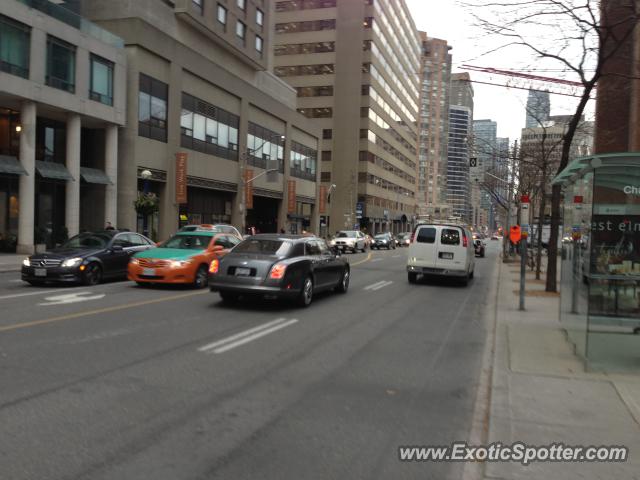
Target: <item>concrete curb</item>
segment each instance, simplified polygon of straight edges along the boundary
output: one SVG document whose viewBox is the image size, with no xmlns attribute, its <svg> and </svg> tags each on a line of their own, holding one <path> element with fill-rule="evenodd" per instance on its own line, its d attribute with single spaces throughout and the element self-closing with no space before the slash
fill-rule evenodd
<svg viewBox="0 0 640 480">
<path fill-rule="evenodd" d="M 484 445 L 488 443 L 491 414 L 491 405 L 492 399 L 497 327 L 498 305 L 498 299 L 502 270 L 502 256 L 498 255 L 496 259 L 497 281 L 493 283 L 488 297 L 494 303 L 488 305 L 485 315 L 485 319 L 487 327 L 487 336 L 484 349 L 481 371 L 477 390 L 472 419 L 472 425 L 468 441 L 468 445 Z M 463 471 L 462 480 L 483 480 L 485 472 L 486 462 L 466 462 Z"/>
</svg>

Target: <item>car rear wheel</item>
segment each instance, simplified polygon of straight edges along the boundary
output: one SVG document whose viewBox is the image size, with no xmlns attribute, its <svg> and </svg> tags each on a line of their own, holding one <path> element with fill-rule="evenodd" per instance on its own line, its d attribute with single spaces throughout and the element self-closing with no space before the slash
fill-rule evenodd
<svg viewBox="0 0 640 480">
<path fill-rule="evenodd" d="M 311 304 L 313 297 L 313 292 L 314 288 L 313 283 L 311 276 L 305 278 L 301 291 L 298 298 L 298 302 L 299 306 L 303 307 L 307 307 Z"/>
<path fill-rule="evenodd" d="M 345 268 L 342 274 L 340 281 L 335 290 L 340 293 L 346 293 L 348 289 L 350 280 L 350 272 L 349 268 Z"/>
<path fill-rule="evenodd" d="M 208 283 L 208 270 L 205 265 L 201 265 L 196 272 L 193 285 L 198 289 L 206 287 Z"/>
<path fill-rule="evenodd" d="M 86 285 L 96 285 L 100 283 L 102 279 L 102 270 L 100 266 L 96 263 L 91 263 L 86 267 L 83 278 L 83 283 Z"/>
<path fill-rule="evenodd" d="M 417 282 L 417 273 L 413 272 L 408 272 L 408 282 L 412 284 L 413 284 Z"/>
</svg>

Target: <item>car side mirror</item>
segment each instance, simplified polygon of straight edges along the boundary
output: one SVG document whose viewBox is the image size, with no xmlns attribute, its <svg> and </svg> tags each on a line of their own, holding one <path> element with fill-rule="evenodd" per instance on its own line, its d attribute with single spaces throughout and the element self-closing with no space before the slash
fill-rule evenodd
<svg viewBox="0 0 640 480">
<path fill-rule="evenodd" d="M 123 249 L 122 245 L 112 245 L 111 249 L 114 253 L 118 252 L 122 252 L 123 250 Z"/>
</svg>

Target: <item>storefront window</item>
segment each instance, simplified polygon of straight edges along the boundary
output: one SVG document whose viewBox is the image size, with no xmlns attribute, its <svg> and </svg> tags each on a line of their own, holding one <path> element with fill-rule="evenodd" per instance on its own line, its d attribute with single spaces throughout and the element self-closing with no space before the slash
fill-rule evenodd
<svg viewBox="0 0 640 480">
<path fill-rule="evenodd" d="M 564 186 L 564 223 L 561 236 L 562 269 L 561 280 L 561 319 L 576 350 L 587 362 L 587 366 L 594 369 L 615 370 L 637 369 L 640 361 L 640 338 L 637 334 L 640 330 L 640 158 L 619 154 L 594 158 L 580 159 L 569 165 Z"/>
</svg>

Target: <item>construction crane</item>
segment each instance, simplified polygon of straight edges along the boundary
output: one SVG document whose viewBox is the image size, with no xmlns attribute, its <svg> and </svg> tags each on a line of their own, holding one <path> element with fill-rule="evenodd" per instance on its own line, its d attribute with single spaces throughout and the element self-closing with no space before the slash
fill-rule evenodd
<svg viewBox="0 0 640 480">
<path fill-rule="evenodd" d="M 484 67 L 464 64 L 460 67 L 469 71 L 479 72 L 490 75 L 496 75 L 509 77 L 506 83 L 497 83 L 488 81 L 474 80 L 470 81 L 475 83 L 526 90 L 530 90 L 547 91 L 553 94 L 576 97 L 581 97 L 582 83 L 569 80 L 536 75 L 514 71 L 497 69 L 492 67 Z"/>
</svg>

